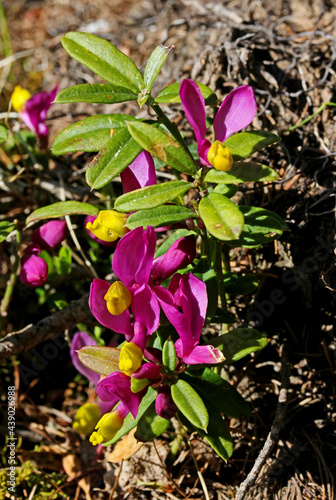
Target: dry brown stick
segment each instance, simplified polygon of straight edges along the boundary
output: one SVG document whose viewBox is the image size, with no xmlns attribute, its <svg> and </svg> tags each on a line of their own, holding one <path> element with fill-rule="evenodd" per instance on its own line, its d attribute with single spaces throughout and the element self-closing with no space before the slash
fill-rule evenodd
<svg viewBox="0 0 336 500">
<path fill-rule="evenodd" d="M 29 326 L 17 332 L 10 333 L 0 341 L 0 364 L 10 357 L 23 351 L 28 351 L 38 344 L 50 338 L 55 337 L 66 329 L 70 328 L 77 323 L 85 322 L 91 315 L 88 305 L 88 293 L 80 299 L 71 302 L 68 307 L 41 320 L 34 325 Z"/>
<path fill-rule="evenodd" d="M 245 480 L 240 485 L 235 496 L 235 500 L 244 500 L 246 494 L 248 490 L 257 478 L 261 469 L 265 463 L 275 443 L 277 442 L 286 411 L 287 401 L 287 395 L 289 383 L 290 366 L 284 351 L 283 351 L 281 359 L 281 385 L 275 415 L 270 433 L 268 435 L 263 447 L 258 456 L 251 470 Z"/>
</svg>

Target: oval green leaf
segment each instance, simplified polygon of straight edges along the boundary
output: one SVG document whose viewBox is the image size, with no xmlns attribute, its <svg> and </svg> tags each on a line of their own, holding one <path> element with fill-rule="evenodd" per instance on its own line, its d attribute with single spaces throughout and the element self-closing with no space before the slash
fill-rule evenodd
<svg viewBox="0 0 336 500">
<path fill-rule="evenodd" d="M 196 214 L 193 211 L 181 206 L 171 205 L 164 205 L 157 207 L 144 210 L 140 210 L 130 215 L 127 221 L 127 227 L 132 230 L 137 227 L 143 227 L 144 229 L 149 225 L 156 227 L 160 227 L 176 223 L 184 220 L 188 218 L 197 218 Z"/>
<path fill-rule="evenodd" d="M 257 289 L 259 283 L 257 277 L 253 275 L 238 276 L 237 274 L 230 272 L 224 274 L 223 281 L 226 293 L 237 295 L 244 295 L 249 294 L 253 292 Z"/>
<path fill-rule="evenodd" d="M 169 165 L 182 172 L 191 174 L 196 172 L 196 167 L 190 153 L 189 155 L 184 148 L 174 139 L 160 129 L 149 124 L 140 121 L 128 123 L 128 127 L 129 131 L 134 138 L 142 147 L 160 160 Z"/>
<path fill-rule="evenodd" d="M 137 99 L 138 95 L 126 88 L 110 84 L 82 84 L 80 85 L 73 86 L 61 91 L 56 97 L 55 102 L 60 103 L 102 103 L 107 104 L 118 103 Z"/>
<path fill-rule="evenodd" d="M 53 154 L 57 155 L 77 151 L 96 152 L 100 150 L 111 137 L 115 130 L 126 126 L 126 121 L 136 120 L 136 118 L 128 115 L 120 114 L 108 114 L 106 115 L 96 115 L 77 122 L 63 129 L 56 137 L 52 149 Z"/>
<path fill-rule="evenodd" d="M 26 220 L 26 224 L 34 223 L 40 220 L 52 218 L 57 218 L 62 217 L 67 215 L 80 214 L 88 215 L 97 216 L 100 210 L 95 206 L 86 203 L 75 201 L 66 201 L 64 202 L 59 202 L 40 208 L 36 210 L 28 216 Z"/>
<path fill-rule="evenodd" d="M 235 163 L 229 172 L 218 171 L 213 168 L 206 174 L 205 179 L 207 182 L 232 184 L 247 182 L 272 182 L 278 179 L 279 177 L 278 173 L 271 168 L 261 164 L 255 163 L 241 162 L 239 163 Z"/>
<path fill-rule="evenodd" d="M 16 228 L 16 226 L 13 222 L 5 221 L 1 221 L 0 224 L 0 243 L 5 240 L 10 233 Z"/>
<path fill-rule="evenodd" d="M 155 408 L 155 403 L 153 402 L 141 417 L 138 422 L 136 431 L 134 437 L 139 441 L 143 442 L 147 442 L 159 436 L 166 431 L 170 421 L 157 415 Z"/>
<path fill-rule="evenodd" d="M 119 197 L 115 202 L 114 208 L 119 211 L 124 212 L 146 209 L 159 206 L 172 201 L 177 197 L 183 194 L 192 187 L 192 184 L 184 181 L 173 181 L 152 186 L 148 186 L 125 194 Z"/>
<path fill-rule="evenodd" d="M 102 78 L 109 82 L 122 87 L 125 87 L 137 93 L 143 88 L 144 84 L 142 75 L 131 59 L 129 58 L 108 41 L 89 33 L 77 32 L 69 32 L 61 40 L 64 48 L 72 57 L 86 66 Z"/>
<path fill-rule="evenodd" d="M 220 336 L 208 343 L 221 350 L 225 357 L 225 365 L 239 360 L 252 353 L 260 350 L 267 346 L 268 342 L 266 334 L 262 333 L 255 329 L 251 328 L 237 328 L 226 333 Z"/>
<path fill-rule="evenodd" d="M 127 128 L 121 128 L 107 141 L 99 153 L 90 163 L 86 172 L 86 180 L 90 187 L 94 189 L 100 189 L 118 175 L 141 153 L 142 149 L 129 133 Z"/>
<path fill-rule="evenodd" d="M 106 376 L 114 372 L 120 372 L 119 363 L 120 349 L 111 347 L 99 346 L 94 346 L 91 345 L 82 347 L 78 352 L 79 359 L 85 366 L 102 375 Z"/>
<path fill-rule="evenodd" d="M 231 198 L 235 195 L 238 190 L 238 186 L 234 184 L 219 184 L 215 187 L 214 191 L 224 195 L 229 198 Z"/>
<path fill-rule="evenodd" d="M 209 422 L 209 416 L 203 401 L 196 391 L 186 381 L 179 379 L 176 383 L 171 386 L 171 394 L 174 402 L 178 408 L 191 423 L 193 425 L 199 429 L 206 430 Z"/>
<path fill-rule="evenodd" d="M 174 46 L 166 46 L 160 45 L 156 47 L 150 56 L 146 65 L 144 73 L 144 78 L 145 88 L 150 90 L 160 71 L 169 54 L 174 48 Z"/>
<path fill-rule="evenodd" d="M 7 141 L 8 137 L 8 129 L 2 124 L 0 124 L 0 143 Z"/>
<path fill-rule="evenodd" d="M 272 133 L 265 131 L 252 131 L 250 132 L 243 132 L 233 135 L 226 140 L 225 144 L 231 151 L 234 160 L 238 160 L 247 157 L 260 150 L 268 146 L 281 140 L 280 137 Z"/>
<path fill-rule="evenodd" d="M 209 232 L 219 240 L 226 241 L 237 239 L 243 229 L 244 223 L 244 217 L 236 205 L 225 196 L 218 193 L 212 192 L 208 196 L 201 199 L 199 206 L 200 215 L 203 220 L 205 225 Z"/>
<path fill-rule="evenodd" d="M 230 241 L 229 245 L 241 247 L 251 248 L 274 241 L 276 239 L 280 238 L 286 226 L 280 217 L 275 213 L 271 211 L 257 207 L 243 206 L 239 206 L 239 209 L 244 216 L 245 222 L 242 232 L 238 240 L 234 241 Z"/>
<path fill-rule="evenodd" d="M 174 343 L 171 339 L 172 338 L 168 338 L 165 342 L 163 346 L 162 353 L 162 360 L 163 364 L 168 371 L 170 372 L 174 372 L 176 367 L 177 358 L 176 351 Z"/>
<path fill-rule="evenodd" d="M 163 89 L 155 99 L 155 103 L 182 103 L 179 94 L 179 89 L 181 82 L 177 82 L 170 85 Z M 205 104 L 215 106 L 218 104 L 218 99 L 214 91 L 202 83 L 196 82 L 205 100 Z"/>
</svg>

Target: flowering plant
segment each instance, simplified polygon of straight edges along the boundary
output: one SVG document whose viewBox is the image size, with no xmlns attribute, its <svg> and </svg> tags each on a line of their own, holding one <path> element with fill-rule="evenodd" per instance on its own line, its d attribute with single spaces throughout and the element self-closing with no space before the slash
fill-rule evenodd
<svg viewBox="0 0 336 500">
<path fill-rule="evenodd" d="M 276 170 L 245 158 L 280 139 L 275 134 L 260 130 L 240 131 L 251 124 L 258 110 L 252 87 L 243 84 L 231 91 L 219 107 L 216 94 L 207 86 L 188 79 L 168 86 L 153 98 L 152 86 L 173 47 L 158 46 L 149 58 L 143 75 L 129 58 L 110 43 L 91 34 L 72 32 L 64 36 L 62 42 L 66 51 L 109 83 L 77 85 L 60 91 L 54 100 L 59 103 L 85 102 L 110 104 L 136 100 L 141 108 L 147 103 L 157 116 L 155 121 L 124 114 L 103 114 L 87 118 L 69 126 L 57 135 L 52 150 L 54 154 L 82 151 L 98 153 L 85 170 L 87 183 L 94 190 L 102 189 L 120 175 L 124 194 L 115 197 L 113 208 L 74 201 L 61 202 L 37 210 L 28 217 L 27 223 L 54 217 L 82 214 L 87 216 L 86 229 L 97 242 L 116 245 L 112 260 L 113 279 L 94 279 L 91 285 L 89 304 L 92 314 L 102 327 L 121 335 L 121 343 L 118 348 L 85 343 L 79 350 L 76 362 L 96 373 L 95 381 L 98 398 L 112 408 L 98 422 L 90 438 L 93 444 L 112 444 L 136 426 L 136 439 L 147 441 L 161 434 L 168 428 L 171 418 L 177 416 L 185 427 L 202 435 L 225 461 L 232 453 L 232 441 L 225 417 L 249 417 L 249 407 L 233 386 L 221 376 L 226 365 L 264 347 L 267 343 L 267 335 L 247 326 L 231 328 L 236 321 L 230 310 L 230 295 L 251 294 L 258 286 L 257 280 L 249 275 L 236 275 L 230 269 L 230 250 L 235 247 L 254 248 L 279 238 L 286 226 L 278 215 L 262 208 L 237 204 L 232 198 L 239 184 L 250 182 L 274 182 L 278 177 Z M 161 104 L 180 103 L 196 137 L 198 151 L 185 141 L 176 124 L 170 121 Z M 153 158 L 156 157 L 157 167 L 173 168 L 176 180 L 158 183 Z M 207 136 L 206 105 L 216 114 L 213 122 L 214 142 Z M 168 235 L 160 246 L 156 235 Z M 206 329 L 210 323 L 214 324 L 215 336 Z"/>
</svg>

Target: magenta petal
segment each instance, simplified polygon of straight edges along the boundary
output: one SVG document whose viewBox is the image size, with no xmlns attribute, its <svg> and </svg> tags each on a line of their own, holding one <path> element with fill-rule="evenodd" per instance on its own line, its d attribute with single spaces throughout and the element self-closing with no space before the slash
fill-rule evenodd
<svg viewBox="0 0 336 500">
<path fill-rule="evenodd" d="M 257 112 L 257 107 L 252 87 L 247 85 L 243 85 L 231 91 L 226 97 L 220 107 L 216 115 L 213 126 L 215 134 L 215 140 L 223 142 L 234 133 L 239 131 L 246 127 L 251 123 Z"/>
<path fill-rule="evenodd" d="M 136 372 L 132 374 L 132 377 L 136 379 L 144 379 L 146 378 L 152 380 L 156 380 L 160 375 L 160 370 L 159 366 L 155 363 L 144 363 Z"/>
<path fill-rule="evenodd" d="M 117 246 L 113 257 L 112 264 L 113 271 L 126 286 L 130 287 L 135 283 L 141 285 L 148 282 L 149 277 L 152 264 L 156 247 L 156 238 L 153 226 L 148 226 L 145 230 L 141 227 L 134 229 L 122 237 Z"/>
<path fill-rule="evenodd" d="M 62 241 L 66 238 L 67 234 L 67 226 L 66 221 L 58 220 L 53 220 L 35 229 L 32 238 L 33 243 L 39 244 L 42 249 L 50 250 L 61 244 Z"/>
<path fill-rule="evenodd" d="M 150 275 L 151 279 L 162 281 L 172 275 L 178 270 L 183 268 L 190 264 L 195 259 L 196 253 L 196 241 L 194 235 L 189 235 L 191 236 L 183 237 L 175 242 L 166 253 L 154 259 Z"/>
<path fill-rule="evenodd" d="M 205 101 L 196 83 L 189 79 L 183 79 L 180 85 L 179 91 L 181 102 L 187 118 L 194 130 L 198 146 L 200 146 L 206 133 L 205 108 Z"/>
<path fill-rule="evenodd" d="M 106 302 L 104 298 L 110 286 L 109 282 L 99 279 L 94 279 L 91 285 L 90 289 L 89 306 L 93 315 L 102 325 L 115 331 L 116 332 L 131 336 L 133 333 L 130 320 L 130 315 L 128 310 L 124 311 L 122 314 L 115 316 L 110 313 L 107 308 Z"/>
<path fill-rule="evenodd" d="M 123 188 L 123 192 L 126 193 L 144 187 L 156 184 L 156 178 L 155 167 L 153 159 L 151 155 L 146 151 L 142 151 L 137 157 L 121 174 L 121 179 Z"/>
<path fill-rule="evenodd" d="M 203 346 L 198 345 L 194 347 L 190 353 L 186 355 L 184 353 L 184 347 L 181 339 L 176 341 L 175 346 L 178 357 L 182 359 L 187 364 L 193 365 L 194 364 L 217 364 L 222 362 L 226 359 L 223 354 L 220 350 L 213 347 L 209 345 Z"/>
<path fill-rule="evenodd" d="M 106 402 L 102 401 L 98 398 L 98 400 L 96 401 L 99 408 L 101 412 L 101 416 L 112 411 L 112 410 L 115 405 L 110 402 Z"/>
<path fill-rule="evenodd" d="M 171 390 L 169 386 L 164 386 L 158 390 L 158 394 L 155 401 L 155 409 L 157 414 L 163 418 L 167 419 L 171 419 L 176 413 L 177 407 L 174 402 L 171 395 Z"/>
<path fill-rule="evenodd" d="M 136 329 L 136 324 L 140 323 L 146 327 L 146 334 L 150 335 L 156 331 L 159 327 L 160 313 L 160 307 L 157 299 L 151 288 L 147 284 L 143 284 L 140 288 L 136 289 L 133 295 L 132 307 L 132 311 L 134 316 L 134 329 Z"/>
<path fill-rule="evenodd" d="M 45 123 L 47 113 L 53 102 L 56 96 L 58 89 L 58 85 L 50 92 L 42 92 L 35 95 L 26 102 L 24 110 L 20 114 L 23 120 L 29 129 L 35 132 L 38 137 L 44 137 L 48 135 L 48 128 Z"/>
<path fill-rule="evenodd" d="M 135 419 L 138 412 L 139 405 L 143 395 L 143 392 L 137 393 L 133 393 L 131 390 L 130 377 L 120 372 L 114 372 L 101 380 L 97 386 L 97 396 L 103 401 L 110 401 L 112 402 L 120 400 L 127 408 Z"/>
<path fill-rule="evenodd" d="M 24 284 L 33 287 L 41 286 L 46 282 L 48 274 L 48 267 L 46 262 L 40 257 L 32 253 L 26 253 L 21 259 L 21 263 L 22 265 L 20 273 L 20 281 Z"/>
<path fill-rule="evenodd" d="M 88 333 L 82 332 L 77 332 L 74 336 L 72 342 L 70 352 L 71 359 L 73 364 L 77 370 L 79 372 L 96 385 L 97 385 L 100 379 L 100 375 L 84 365 L 79 359 L 77 351 L 79 351 L 82 347 L 90 345 L 95 345 L 98 343 L 87 334 Z"/>
</svg>

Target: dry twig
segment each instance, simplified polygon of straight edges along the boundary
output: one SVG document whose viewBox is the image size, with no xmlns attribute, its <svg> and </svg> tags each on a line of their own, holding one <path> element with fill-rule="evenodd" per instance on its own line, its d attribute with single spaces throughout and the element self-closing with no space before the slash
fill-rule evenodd
<svg viewBox="0 0 336 500">
<path fill-rule="evenodd" d="M 283 350 L 281 361 L 281 388 L 279 393 L 278 402 L 271 430 L 267 437 L 263 447 L 258 456 L 251 470 L 246 478 L 239 487 L 236 494 L 235 500 L 243 500 L 247 492 L 258 476 L 261 469 L 265 463 L 273 448 L 278 439 L 286 410 L 287 402 L 287 395 L 289 383 L 290 367 L 287 357 Z"/>
<path fill-rule="evenodd" d="M 66 329 L 70 328 L 77 323 L 85 322 L 89 318 L 91 314 L 88 304 L 88 293 L 80 299 L 71 302 L 69 307 L 51 315 L 43 319 L 36 324 L 29 326 L 18 332 L 14 332 L 9 334 L 0 341 L 0 363 L 14 355 L 24 351 L 28 351 L 38 344 L 50 338 L 55 337 Z"/>
</svg>

